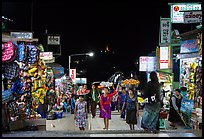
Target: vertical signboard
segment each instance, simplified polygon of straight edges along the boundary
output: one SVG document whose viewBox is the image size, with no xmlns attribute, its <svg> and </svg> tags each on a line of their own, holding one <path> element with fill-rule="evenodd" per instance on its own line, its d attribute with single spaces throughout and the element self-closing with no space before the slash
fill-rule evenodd
<svg viewBox="0 0 204 139">
<path fill-rule="evenodd" d="M 76 77 L 76 69 L 70 69 L 69 73 L 70 72 L 70 74 L 69 74 L 71 79 L 72 79 L 73 83 L 75 83 Z"/>
<path fill-rule="evenodd" d="M 160 69 L 168 69 L 169 65 L 169 61 L 168 63 L 169 57 L 169 53 L 168 46 L 166 47 L 160 47 L 160 58 L 159 62 L 160 66 L 159 65 Z"/>
<path fill-rule="evenodd" d="M 170 44 L 171 42 L 171 19 L 169 18 L 160 18 L 160 43 L 159 41 L 160 45 L 160 46 L 164 46 Z"/>
</svg>

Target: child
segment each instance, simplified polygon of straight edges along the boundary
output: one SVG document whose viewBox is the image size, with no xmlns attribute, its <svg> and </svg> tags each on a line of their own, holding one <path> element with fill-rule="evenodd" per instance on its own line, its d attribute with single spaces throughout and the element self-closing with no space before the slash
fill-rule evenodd
<svg viewBox="0 0 204 139">
<path fill-rule="evenodd" d="M 78 126 L 80 130 L 85 130 L 86 124 L 87 126 L 87 122 L 86 120 L 88 117 L 87 103 L 88 102 L 84 101 L 83 95 L 80 95 L 78 101 L 76 101 L 74 111 L 74 119 L 76 120 L 75 123 L 77 128 Z"/>
</svg>

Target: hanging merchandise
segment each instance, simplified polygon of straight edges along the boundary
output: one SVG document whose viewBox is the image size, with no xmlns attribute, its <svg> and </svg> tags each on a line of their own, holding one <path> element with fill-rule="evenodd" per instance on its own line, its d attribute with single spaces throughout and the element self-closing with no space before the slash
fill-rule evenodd
<svg viewBox="0 0 204 139">
<path fill-rule="evenodd" d="M 17 44 L 18 48 L 18 59 L 16 59 L 20 62 L 25 62 L 27 58 L 27 49 L 26 45 L 23 44 L 25 43 L 20 43 L 18 46 Z"/>
<path fill-rule="evenodd" d="M 30 64 L 34 64 L 37 60 L 38 62 L 39 55 L 39 51 L 35 45 L 27 45 L 28 53 L 29 57 L 28 58 L 28 63 Z"/>
<path fill-rule="evenodd" d="M 4 69 L 4 73 L 3 73 L 5 78 L 9 79 L 10 80 L 18 76 L 19 71 L 19 67 L 18 64 L 17 64 L 14 62 L 9 62 L 7 63 L 3 63 L 2 68 Z"/>
<path fill-rule="evenodd" d="M 9 62 L 13 61 L 16 57 L 17 51 L 17 47 L 10 41 L 7 43 L 5 43 L 1 46 L 3 46 L 2 50 L 3 48 L 2 57 L 2 62 Z"/>
</svg>

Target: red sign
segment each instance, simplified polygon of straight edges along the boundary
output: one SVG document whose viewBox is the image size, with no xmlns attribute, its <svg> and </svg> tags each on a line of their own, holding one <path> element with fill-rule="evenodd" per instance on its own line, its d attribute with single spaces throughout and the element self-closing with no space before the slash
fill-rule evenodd
<svg viewBox="0 0 204 139">
<path fill-rule="evenodd" d="M 75 84 L 76 74 L 76 69 L 70 69 L 70 77 Z"/>
</svg>

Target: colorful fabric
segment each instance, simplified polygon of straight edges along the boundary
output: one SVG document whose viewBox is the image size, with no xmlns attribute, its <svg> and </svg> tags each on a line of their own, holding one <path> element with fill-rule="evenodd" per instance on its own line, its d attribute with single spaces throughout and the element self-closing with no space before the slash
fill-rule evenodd
<svg viewBox="0 0 204 139">
<path fill-rule="evenodd" d="M 104 95 L 105 94 L 101 95 L 100 100 L 100 116 L 98 117 L 102 118 L 106 118 L 111 119 L 111 105 L 110 107 L 111 103 L 111 97 L 115 95 L 117 93 L 115 89 L 114 92 L 115 93 L 108 94 L 105 98 Z M 104 110 L 105 108 L 106 112 L 105 114 Z"/>
<path fill-rule="evenodd" d="M 157 125 L 159 118 L 160 106 L 160 102 L 155 102 L 157 103 L 145 104 L 145 105 L 143 114 L 141 123 L 141 127 L 145 129 L 148 129 L 150 131 L 156 131 L 157 129 Z"/>
<path fill-rule="evenodd" d="M 76 127 L 86 127 L 87 123 L 86 122 L 86 112 L 85 107 L 86 109 L 85 105 L 86 107 L 87 103 L 88 102 L 84 101 L 83 102 L 77 101 L 75 104 L 77 110 L 76 113 L 76 119 L 75 123 Z"/>
</svg>

